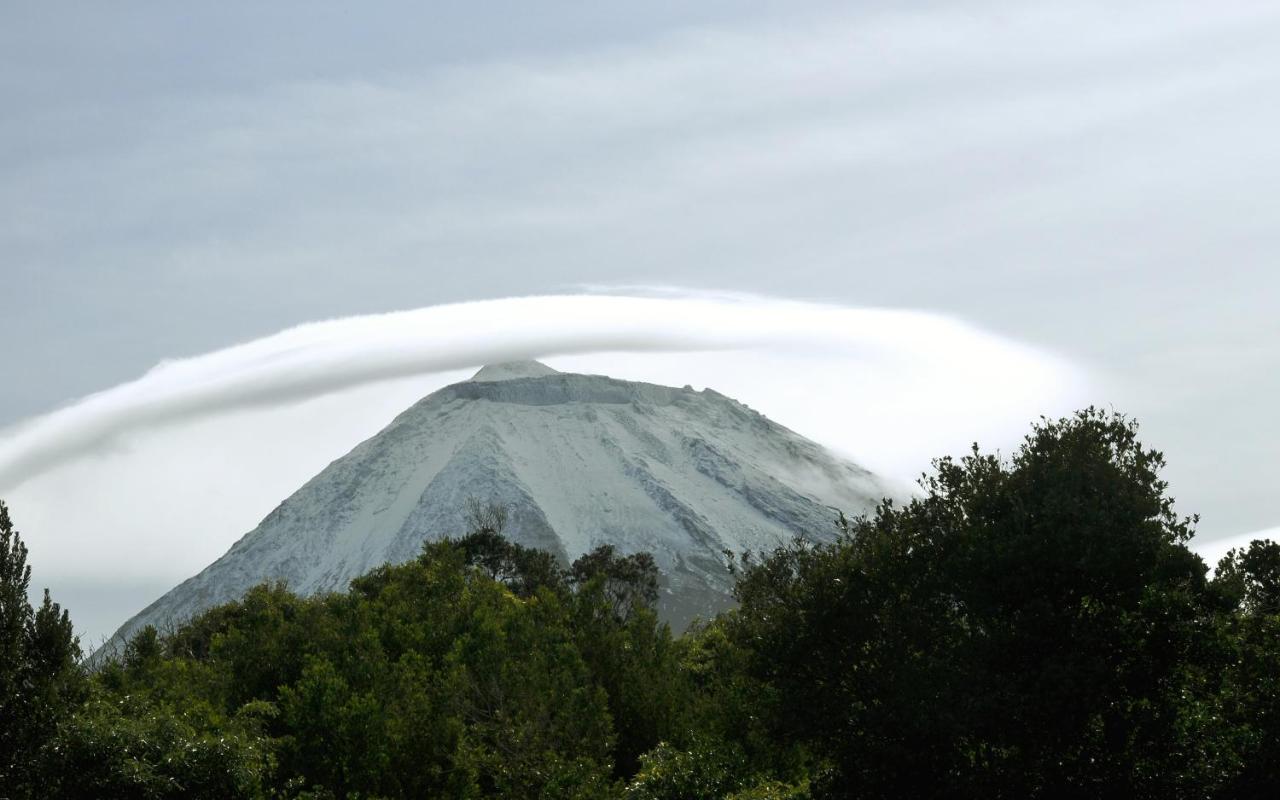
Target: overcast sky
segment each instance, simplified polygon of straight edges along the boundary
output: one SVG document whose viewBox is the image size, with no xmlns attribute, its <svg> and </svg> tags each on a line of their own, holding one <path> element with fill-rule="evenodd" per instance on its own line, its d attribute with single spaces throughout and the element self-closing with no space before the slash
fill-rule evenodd
<svg viewBox="0 0 1280 800">
<path fill-rule="evenodd" d="M 775 3 L 768 2 L 540 3 L 347 4 L 6 4 L 0 23 L 0 427 L 138 377 L 163 359 L 196 356 L 310 321 L 504 296 L 575 292 L 584 286 L 666 285 L 938 313 L 1071 364 L 1091 376 L 1088 400 L 1134 414 L 1171 462 L 1168 476 L 1184 513 L 1200 512 L 1207 538 L 1275 527 L 1280 363 L 1280 5 L 1270 2 Z"/>
</svg>

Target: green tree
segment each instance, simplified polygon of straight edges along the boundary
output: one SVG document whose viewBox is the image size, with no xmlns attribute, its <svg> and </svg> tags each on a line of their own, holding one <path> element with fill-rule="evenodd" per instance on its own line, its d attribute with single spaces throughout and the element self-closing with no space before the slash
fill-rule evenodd
<svg viewBox="0 0 1280 800">
<path fill-rule="evenodd" d="M 732 621 L 735 637 L 753 652 L 750 670 L 780 693 L 773 729 L 785 741 L 808 741 L 837 766 L 824 792 L 865 796 L 1088 796 L 1112 790 L 1134 797 L 1168 797 L 1206 791 L 1223 768 L 1217 743 L 1223 734 L 1205 710 L 1214 703 L 1216 673 L 1205 565 L 1185 548 L 1193 520 L 1178 518 L 1161 477 L 1162 456 L 1140 444 L 1134 422 L 1090 409 L 1070 418 L 1038 424 L 1009 461 L 975 450 L 960 461 L 942 458 L 922 484 L 925 494 L 902 509 L 887 503 L 871 518 L 849 524 L 846 536 L 831 546 L 796 543 L 747 568 L 737 590 L 742 606 Z"/>
<path fill-rule="evenodd" d="M 686 747 L 676 747 L 669 744 L 662 744 L 641 757 L 639 771 L 627 787 L 625 794 L 626 800 L 720 800 L 744 786 L 750 770 L 745 754 L 733 742 L 697 740 Z"/>
<path fill-rule="evenodd" d="M 1257 617 L 1280 614 L 1280 543 L 1267 540 L 1254 540 L 1245 548 L 1232 550 L 1221 559 L 1216 571 L 1214 582 L 1217 588 L 1225 593 L 1233 608 L 1245 615 Z"/>
<path fill-rule="evenodd" d="M 26 722 L 29 717 L 27 698 L 29 674 L 27 658 L 26 639 L 32 616 L 28 595 L 31 568 L 26 563 L 27 550 L 11 521 L 7 506 L 0 500 L 0 786 L 15 786 L 24 778 L 30 746 Z"/>
<path fill-rule="evenodd" d="M 477 529 L 456 540 L 456 546 L 462 551 L 465 564 L 479 570 L 488 577 L 507 586 L 519 597 L 526 598 L 531 596 L 541 587 L 559 590 L 564 588 L 564 575 L 553 554 L 544 551 L 524 547 L 508 540 L 500 532 L 490 529 Z"/>
<path fill-rule="evenodd" d="M 51 736 L 58 722 L 69 713 L 82 696 L 84 685 L 79 665 L 80 649 L 67 613 L 54 603 L 46 590 L 39 610 L 32 609 L 28 598 L 30 567 L 26 561 L 28 549 L 13 526 L 7 506 L 0 500 L 0 785 L 20 797 L 36 793 L 35 777 L 40 749 Z"/>
<path fill-rule="evenodd" d="M 622 556 L 618 555 L 614 546 L 605 544 L 598 546 L 574 561 L 568 572 L 570 583 L 580 591 L 590 588 L 602 597 L 609 612 L 618 619 L 625 621 L 634 614 L 655 608 L 658 596 L 659 572 L 651 554 L 643 552 Z"/>
<path fill-rule="evenodd" d="M 1231 721 L 1235 747 L 1239 760 L 1239 769 L 1229 782 L 1223 796 L 1235 798 L 1270 798 L 1280 784 L 1280 542 L 1254 540 L 1247 548 L 1232 550 L 1221 560 L 1213 582 L 1227 601 L 1230 612 L 1224 619 L 1232 656 L 1224 673 L 1223 711 Z"/>
<path fill-rule="evenodd" d="M 230 720 L 208 705 L 191 697 L 178 708 L 135 694 L 116 699 L 95 697 L 61 723 L 42 755 L 40 791 L 34 796 L 90 800 L 101 798 L 193 799 L 226 800 L 263 797 L 270 771 L 271 755 L 249 719 Z"/>
</svg>

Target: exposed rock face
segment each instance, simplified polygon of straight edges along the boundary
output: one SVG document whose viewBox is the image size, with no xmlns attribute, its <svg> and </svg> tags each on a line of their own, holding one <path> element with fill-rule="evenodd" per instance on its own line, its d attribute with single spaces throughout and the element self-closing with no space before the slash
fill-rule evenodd
<svg viewBox="0 0 1280 800">
<path fill-rule="evenodd" d="M 259 581 L 281 579 L 303 594 L 343 589 L 351 579 L 383 563 L 410 560 L 427 540 L 463 533 L 463 507 L 468 496 L 505 503 L 511 512 L 506 534 L 518 543 L 546 549 L 569 561 L 601 543 L 613 544 L 620 552 L 651 551 L 665 576 L 660 610 L 676 627 L 728 605 L 731 582 L 722 551 L 763 550 L 801 534 L 820 540 L 834 536 L 835 508 L 855 515 L 869 510 L 887 491 L 876 477 L 722 394 L 557 372 L 535 361 L 486 366 L 473 380 L 449 386 L 426 397 L 300 488 L 215 562 L 144 609 L 117 632 L 115 642 L 148 624 L 164 626 L 238 597 Z"/>
</svg>

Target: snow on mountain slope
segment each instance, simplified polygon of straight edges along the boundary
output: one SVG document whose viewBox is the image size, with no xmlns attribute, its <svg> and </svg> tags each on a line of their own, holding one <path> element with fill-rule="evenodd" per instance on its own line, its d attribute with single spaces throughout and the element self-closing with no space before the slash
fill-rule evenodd
<svg viewBox="0 0 1280 800">
<path fill-rule="evenodd" d="M 426 540 L 463 533 L 463 507 L 468 496 L 505 503 L 511 512 L 506 534 L 518 543 L 547 549 L 569 561 L 600 544 L 613 544 L 623 553 L 650 551 L 666 578 L 660 609 L 676 626 L 726 606 L 731 583 L 722 551 L 762 550 L 801 534 L 820 540 L 834 535 L 835 508 L 852 515 L 870 510 L 888 491 L 876 477 L 722 394 L 559 372 L 533 361 L 485 366 L 472 380 L 441 389 L 408 408 L 379 433 L 334 462 L 287 499 L 213 564 L 164 595 L 122 626 L 112 641 L 117 644 L 148 623 L 162 627 L 239 596 L 259 581 L 281 579 L 304 595 L 344 589 L 351 579 L 381 564 L 412 559 Z"/>
</svg>

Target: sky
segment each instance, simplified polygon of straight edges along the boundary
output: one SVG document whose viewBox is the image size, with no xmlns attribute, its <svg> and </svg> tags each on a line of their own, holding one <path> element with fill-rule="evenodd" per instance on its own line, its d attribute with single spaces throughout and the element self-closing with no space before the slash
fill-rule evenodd
<svg viewBox="0 0 1280 800">
<path fill-rule="evenodd" d="M 1094 402 L 1138 417 L 1145 440 L 1165 451 L 1172 493 L 1208 542 L 1273 528 L 1280 377 L 1280 147 L 1280 9 L 1274 2 L 982 3 L 548 3 L 385 3 L 372 10 L 322 3 L 8 5 L 0 16 L 0 337 L 0 455 L 28 445 L 32 426 L 44 426 L 60 461 L 0 486 L 42 572 L 75 605 L 109 608 L 89 629 L 208 563 L 283 496 L 418 395 L 473 368 L 463 357 L 525 355 L 635 378 L 680 378 L 726 391 L 804 433 L 895 472 L 973 439 L 1008 449 L 1036 415 Z M 538 327 L 540 350 L 519 335 L 418 348 L 410 372 L 345 371 L 352 379 L 221 401 L 226 355 L 326 320 L 392 335 L 385 313 L 432 308 L 518 297 L 516 319 Z M 732 342 L 732 358 L 691 352 L 713 347 L 692 323 L 675 336 L 656 323 L 694 320 L 680 303 L 742 304 L 742 295 L 796 331 L 789 341 Z M 569 331 L 553 322 L 599 296 L 660 298 L 667 304 L 623 344 L 610 319 Z M 202 480 L 167 481 L 162 522 L 205 516 L 209 521 L 168 538 L 123 524 L 163 462 Z M 805 302 L 853 316 L 859 334 L 812 363 L 799 355 L 821 330 L 792 304 Z M 91 570 L 72 542 L 146 542 L 145 571 L 100 558 Z M 822 387 L 810 405 L 779 390 L 769 371 Z M 153 418 L 159 391 L 178 391 L 197 411 Z M 179 388 L 144 382 L 161 362 L 179 365 Z M 235 387 L 287 384 L 268 365 Z M 133 416 L 92 416 L 110 392 Z M 907 381 L 892 360 L 924 366 Z M 528 302 L 558 297 L 555 314 Z M 334 351 L 298 368 L 310 376 Z M 235 474 L 214 492 L 206 476 Z M 89 419 L 97 436 L 69 436 Z M 889 313 L 876 334 L 869 312 Z M 493 316 L 465 320 L 488 330 Z"/>
</svg>

